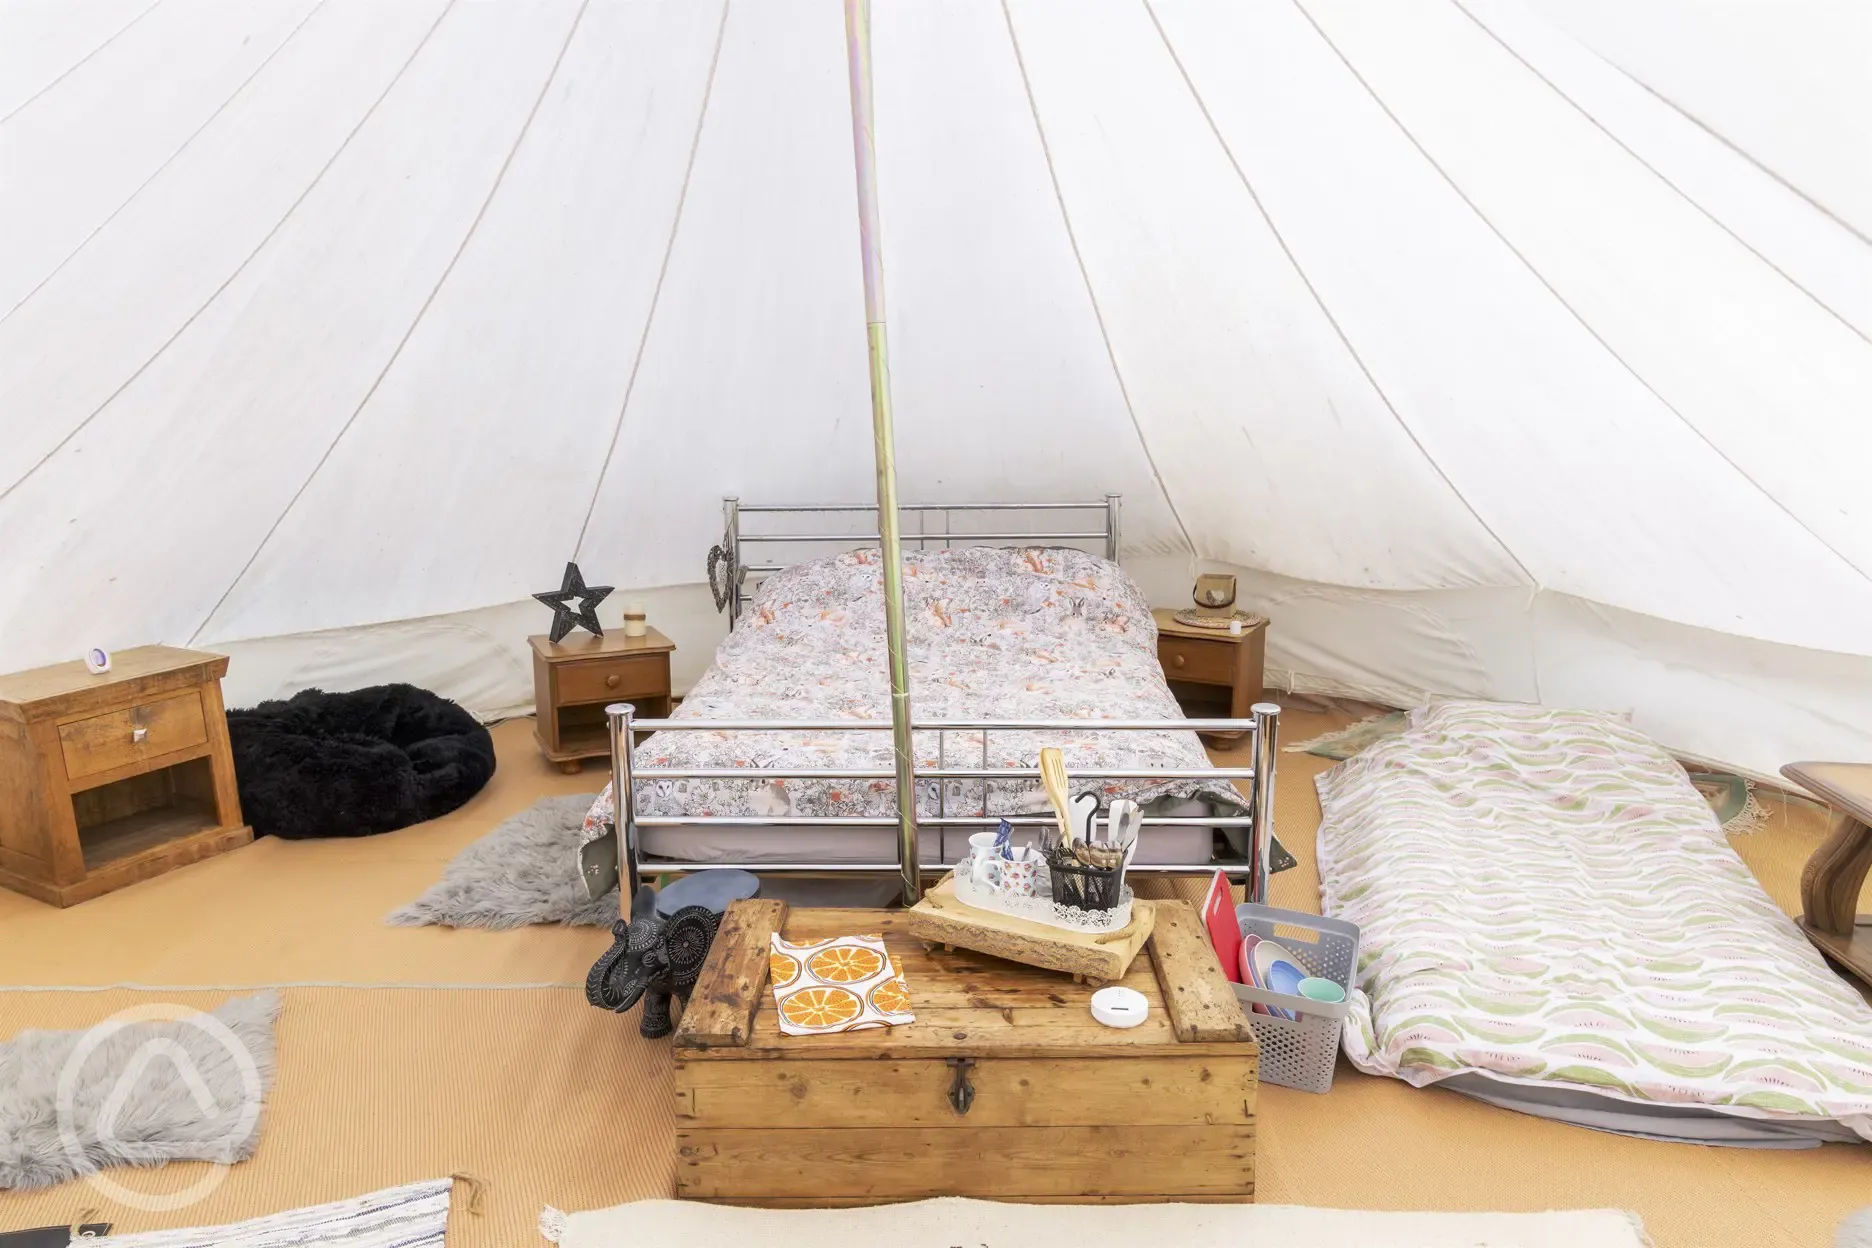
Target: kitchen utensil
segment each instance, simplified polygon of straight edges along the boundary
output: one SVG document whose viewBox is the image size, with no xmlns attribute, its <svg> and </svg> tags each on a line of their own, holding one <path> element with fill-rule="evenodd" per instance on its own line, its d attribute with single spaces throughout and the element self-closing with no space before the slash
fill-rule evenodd
<svg viewBox="0 0 1872 1248">
<path fill-rule="evenodd" d="M 1120 856 L 1114 851 L 1097 847 L 1076 844 L 1070 847 L 1060 845 L 1048 851 L 1045 858 L 1048 869 L 1052 900 L 1058 905 L 1094 912 L 1110 911 L 1124 904 L 1127 896 L 1122 883 L 1122 871 L 1117 864 Z M 1113 861 L 1111 866 L 1098 865 L 1091 860 L 1110 853 Z"/>
<path fill-rule="evenodd" d="M 1009 850 L 1013 833 L 1013 826 L 1010 821 L 1004 818 L 1000 821 L 994 834 L 996 848 L 999 855 L 1005 857 L 1010 857 Z"/>
<path fill-rule="evenodd" d="M 1285 948 L 1274 941 L 1263 939 L 1256 944 L 1249 956 L 1249 967 L 1254 985 L 1268 991 L 1297 996 L 1301 982 L 1309 976 L 1298 958 Z M 1298 1016 L 1292 1011 L 1278 1006 L 1269 1006 L 1269 1012 L 1274 1016 L 1291 1020 Z"/>
<path fill-rule="evenodd" d="M 1140 1025 L 1148 1018 L 1149 1006 L 1147 998 L 1135 990 L 1121 986 L 1112 986 L 1101 989 L 1093 994 L 1090 1005 L 1092 1016 L 1101 1024 L 1116 1028 L 1130 1028 Z"/>
<path fill-rule="evenodd" d="M 1073 833 L 1066 775 L 1062 751 L 1055 747 L 1043 747 L 1039 753 L 1040 778 L 1054 810 L 1064 845 L 1072 845 Z"/>
<path fill-rule="evenodd" d="M 1099 806 L 1099 798 L 1095 793 L 1082 792 L 1072 797 L 1069 806 L 1072 817 L 1073 839 L 1078 842 L 1093 843 L 1094 818 Z"/>
<path fill-rule="evenodd" d="M 1123 863 L 1128 867 L 1135 855 L 1142 816 L 1141 808 L 1137 802 L 1121 798 L 1113 800 L 1110 806 L 1106 823 L 1106 841 L 1123 852 Z"/>
<path fill-rule="evenodd" d="M 1238 953 L 1238 964 L 1241 981 L 1255 986 L 1252 970 L 1252 951 L 1261 939 L 1258 935 L 1251 933 L 1243 937 Z M 1268 1008 L 1260 1003 L 1252 1003 L 1252 1012 L 1264 1015 L 1268 1015 Z"/>
<path fill-rule="evenodd" d="M 1344 988 L 1332 980 L 1318 977 L 1307 977 L 1299 982 L 1299 993 L 1309 999 L 1326 1003 L 1337 1003 L 1345 1000 L 1346 994 Z"/>
</svg>

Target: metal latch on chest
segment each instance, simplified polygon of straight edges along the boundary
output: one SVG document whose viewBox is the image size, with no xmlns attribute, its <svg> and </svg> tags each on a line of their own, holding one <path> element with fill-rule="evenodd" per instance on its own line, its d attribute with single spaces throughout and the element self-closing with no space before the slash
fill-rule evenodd
<svg viewBox="0 0 1872 1248">
<path fill-rule="evenodd" d="M 953 1070 L 954 1075 L 948 1095 L 949 1104 L 958 1115 L 967 1115 L 975 1098 L 975 1090 L 969 1079 L 969 1071 L 975 1064 L 975 1059 L 966 1057 L 949 1057 L 945 1063 Z"/>
</svg>

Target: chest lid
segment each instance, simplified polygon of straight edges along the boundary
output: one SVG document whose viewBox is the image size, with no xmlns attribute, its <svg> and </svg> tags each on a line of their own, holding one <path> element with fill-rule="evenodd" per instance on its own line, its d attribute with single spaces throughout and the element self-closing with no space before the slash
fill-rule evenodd
<svg viewBox="0 0 1872 1248">
<path fill-rule="evenodd" d="M 903 911 L 851 909 L 788 909 L 783 901 L 751 900 L 731 904 L 673 1040 L 679 1061 L 766 1060 L 929 1060 L 946 1063 L 950 1058 L 1084 1058 L 1255 1055 L 1254 1038 L 1191 910 L 1184 902 L 1160 902 L 1148 958 L 1137 958 L 1121 982 L 1144 996 L 1151 1010 L 1144 1024 L 1123 1030 L 1104 1027 L 1090 1016 L 1091 985 L 1073 983 L 1071 977 L 963 950 L 928 949 L 911 934 Z M 776 932 L 793 944 L 846 935 L 879 935 L 908 987 L 914 1024 L 817 1036 L 788 1036 L 781 1033 L 768 978 L 769 938 Z"/>
</svg>

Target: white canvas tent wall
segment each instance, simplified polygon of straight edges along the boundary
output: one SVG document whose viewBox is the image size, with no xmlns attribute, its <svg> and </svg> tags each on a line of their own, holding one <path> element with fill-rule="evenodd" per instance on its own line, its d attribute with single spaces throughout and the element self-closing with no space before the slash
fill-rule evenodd
<svg viewBox="0 0 1872 1248">
<path fill-rule="evenodd" d="M 1274 615 L 1271 660 L 1298 687 L 1406 698 L 1448 692 L 1620 709 L 1671 746 L 1768 771 L 1791 756 L 1872 754 L 1872 91 L 1872 21 L 1859 3 L 1577 0 L 874 0 L 878 139 L 903 497 L 930 501 L 1125 496 L 1126 561 L 1161 603 L 1183 602 L 1193 565 L 1238 570 L 1246 601 Z M 767 501 L 865 500 L 872 472 L 839 0 L 0 0 L 0 666 L 12 669 L 153 639 L 229 650 L 236 703 L 307 687 L 413 679 L 492 715 L 530 702 L 522 639 L 545 620 L 526 592 L 552 584 L 564 559 L 648 602 L 692 679 L 722 630 L 698 583 L 724 492 Z"/>
</svg>

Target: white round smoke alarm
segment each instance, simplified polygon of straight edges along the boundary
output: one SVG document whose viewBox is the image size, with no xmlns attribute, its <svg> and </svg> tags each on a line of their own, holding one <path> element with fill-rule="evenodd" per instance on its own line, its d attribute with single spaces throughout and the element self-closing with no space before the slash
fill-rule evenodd
<svg viewBox="0 0 1872 1248">
<path fill-rule="evenodd" d="M 1109 1027 L 1120 1028 L 1136 1027 L 1146 1020 L 1149 1010 L 1148 1001 L 1142 994 L 1132 989 L 1120 986 L 1111 986 L 1095 992 L 1091 999 L 1091 1013 L 1096 1021 Z"/>
</svg>

